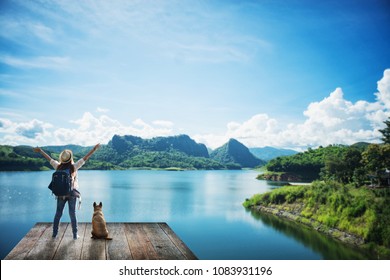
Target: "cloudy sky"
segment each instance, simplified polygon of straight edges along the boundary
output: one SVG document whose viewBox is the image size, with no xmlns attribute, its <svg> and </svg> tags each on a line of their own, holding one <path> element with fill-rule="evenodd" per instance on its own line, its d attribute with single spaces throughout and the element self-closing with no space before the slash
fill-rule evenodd
<svg viewBox="0 0 390 280">
<path fill-rule="evenodd" d="M 124 135 L 128 134 L 146 137 L 186 134 L 213 149 L 223 144 L 230 138 L 235 138 L 250 147 L 270 146 L 292 148 L 333 144 L 349 144 L 359 141 L 378 142 L 381 135 L 377 130 L 390 115 L 390 5 L 387 0 L 339 0 L 335 1 L 273 0 L 232 1 L 180 0 L 153 1 L 143 0 L 83 0 L 77 1 L 55 0 L 0 0 L 0 144 L 54 145 L 71 143 L 85 145 L 108 142 L 114 134 Z"/>
</svg>

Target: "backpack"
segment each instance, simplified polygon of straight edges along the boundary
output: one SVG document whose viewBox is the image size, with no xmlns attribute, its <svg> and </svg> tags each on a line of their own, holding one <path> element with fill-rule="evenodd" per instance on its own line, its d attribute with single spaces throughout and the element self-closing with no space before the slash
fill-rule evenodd
<svg viewBox="0 0 390 280">
<path fill-rule="evenodd" d="M 71 194 L 72 188 L 72 178 L 69 169 L 65 169 L 63 170 L 59 170 L 55 171 L 52 175 L 52 180 L 48 187 L 52 192 L 54 195 L 59 196 L 67 196 Z"/>
</svg>

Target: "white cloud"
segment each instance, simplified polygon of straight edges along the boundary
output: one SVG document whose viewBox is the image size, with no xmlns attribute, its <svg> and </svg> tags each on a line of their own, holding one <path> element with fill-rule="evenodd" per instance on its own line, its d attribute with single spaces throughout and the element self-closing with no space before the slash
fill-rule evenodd
<svg viewBox="0 0 390 280">
<path fill-rule="evenodd" d="M 152 122 L 154 125 L 162 127 L 171 128 L 174 126 L 174 123 L 170 121 L 160 120 L 156 120 Z"/>
<path fill-rule="evenodd" d="M 200 142 L 213 149 L 217 148 L 227 142 L 231 138 L 236 139 L 250 147 L 259 147 L 268 145 L 273 146 L 283 146 L 283 141 L 279 137 L 282 132 L 281 127 L 276 119 L 271 118 L 266 114 L 259 114 L 242 123 L 236 122 L 229 122 L 227 125 L 227 132 L 223 135 L 216 135 L 212 134 L 204 135 L 195 135 L 194 138 L 197 142 Z"/>
<path fill-rule="evenodd" d="M 221 146 L 226 143 L 228 139 L 225 135 L 209 134 L 195 134 L 197 135 L 193 135 L 192 137 L 196 142 L 205 144 L 208 147 L 212 149 L 214 149 Z"/>
<path fill-rule="evenodd" d="M 377 142 L 381 135 L 377 130 L 384 126 L 383 121 L 387 119 L 390 115 L 390 71 L 389 69 L 384 72 L 384 76 L 378 83 L 378 93 L 375 93 L 376 101 L 371 103 L 366 101 L 361 100 L 354 103 L 345 99 L 341 88 L 337 88 L 327 97 L 320 101 L 310 103 L 303 114 L 306 118 L 304 122 L 300 123 L 291 123 L 284 125 L 266 114 L 258 114 L 241 123 L 237 122 L 232 122 L 228 123 L 226 132 L 222 135 L 197 135 L 194 137 L 197 141 L 202 142 L 212 148 L 216 148 L 221 145 L 227 142 L 229 138 L 235 138 L 250 147 L 259 147 L 266 146 L 287 147 L 299 149 L 309 146 L 314 146 L 334 144 L 352 144 L 360 141 Z"/>
<path fill-rule="evenodd" d="M 91 145 L 98 143 L 106 144 L 115 134 L 122 135 L 135 135 L 145 138 L 149 138 L 157 136 L 168 136 L 174 134 L 173 127 L 173 123 L 169 121 L 157 120 L 150 124 L 140 119 L 136 119 L 129 125 L 123 124 L 117 120 L 113 119 L 106 115 L 102 115 L 98 117 L 89 112 L 85 112 L 81 118 L 69 122 L 74 127 L 68 128 L 55 128 L 50 124 L 37 120 L 17 123 L 5 118 L 0 119 L 0 143 L 14 145 L 24 144 L 33 145 L 57 145 L 68 144 Z"/>
<path fill-rule="evenodd" d="M 377 93 L 376 94 L 378 100 L 386 109 L 390 110 L 390 69 L 386 69 L 384 72 L 384 77 L 379 81 L 378 82 L 378 88 L 379 92 Z"/>
<path fill-rule="evenodd" d="M 4 135 L 2 138 L 1 142 L 7 144 L 13 145 L 26 144 L 30 144 L 32 145 L 38 142 L 46 142 L 50 138 L 51 134 L 49 130 L 53 127 L 50 123 L 46 123 L 35 119 L 27 122 L 21 122 L 17 123 L 5 118 L 0 118 L 0 135 Z"/>
<path fill-rule="evenodd" d="M 244 122 L 236 122 L 232 121 L 227 124 L 225 134 L 201 134 L 189 135 L 198 142 L 206 144 L 210 148 L 216 148 L 224 144 L 231 138 L 235 138 L 250 147 L 272 146 L 279 147 L 287 147 L 301 149 L 308 146 L 314 146 L 334 144 L 350 144 L 361 141 L 378 142 L 381 135 L 378 130 L 384 126 L 383 122 L 390 116 L 390 70 L 386 70 L 383 77 L 378 83 L 378 90 L 375 103 L 361 100 L 354 103 L 345 99 L 341 88 L 337 88 L 327 97 L 320 101 L 310 103 L 303 113 L 305 120 L 300 123 L 292 123 L 284 124 L 266 114 L 257 114 Z M 125 135 L 134 135 L 146 138 L 174 135 L 176 131 L 173 122 L 164 120 L 156 120 L 149 123 L 140 118 L 136 119 L 129 124 L 124 124 L 104 114 L 96 116 L 89 112 L 85 112 L 80 118 L 70 122 L 73 128 L 55 128 L 50 124 L 36 119 L 26 122 L 14 122 L 7 118 L 0 119 L 0 144 L 29 144 L 34 145 L 51 144 L 67 144 L 71 143 L 85 145 L 91 145 L 97 142 L 106 143 L 111 139 L 114 134 Z M 108 110 L 98 107 L 97 112 L 103 113 Z"/>
<path fill-rule="evenodd" d="M 86 111 L 81 118 L 71 122 L 77 125 L 77 127 L 72 129 L 59 129 L 54 132 L 57 139 L 63 143 L 68 143 L 72 139 L 77 139 L 76 143 L 84 145 L 91 145 L 97 142 L 106 143 L 116 134 L 121 135 L 136 135 L 145 138 L 149 138 L 157 136 L 164 136 L 173 135 L 173 130 L 172 128 L 173 124 L 169 126 L 161 126 L 161 123 L 172 123 L 167 121 L 156 121 L 151 124 L 149 124 L 139 118 L 135 120 L 129 125 L 123 124 L 117 120 L 113 119 L 106 115 L 96 117 L 92 114 Z"/>
</svg>

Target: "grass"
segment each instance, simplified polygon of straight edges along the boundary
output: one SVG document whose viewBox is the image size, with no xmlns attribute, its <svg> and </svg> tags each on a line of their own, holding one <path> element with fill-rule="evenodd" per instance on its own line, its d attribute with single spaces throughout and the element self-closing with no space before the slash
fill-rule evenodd
<svg viewBox="0 0 390 280">
<path fill-rule="evenodd" d="M 363 187 L 357 188 L 351 185 L 344 185 L 334 182 L 315 181 L 312 185 L 298 186 L 286 186 L 261 194 L 256 194 L 242 204 L 245 208 L 250 208 L 257 205 L 261 205 L 297 213 L 300 219 L 306 223 L 315 224 L 332 228 L 336 228 L 342 231 L 347 232 L 364 239 L 366 243 L 371 243 L 382 246 L 390 250 L 390 189 L 378 190 L 373 190 Z"/>
</svg>

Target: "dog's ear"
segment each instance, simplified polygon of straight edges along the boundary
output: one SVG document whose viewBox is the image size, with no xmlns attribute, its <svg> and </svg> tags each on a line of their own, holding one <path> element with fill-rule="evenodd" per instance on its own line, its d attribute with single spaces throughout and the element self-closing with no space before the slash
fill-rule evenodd
<svg viewBox="0 0 390 280">
<path fill-rule="evenodd" d="M 96 202 L 95 203 L 94 201 L 93 206 L 96 207 Z"/>
<path fill-rule="evenodd" d="M 99 206 L 102 207 L 102 202 L 101 203 L 100 201 Z"/>
</svg>

